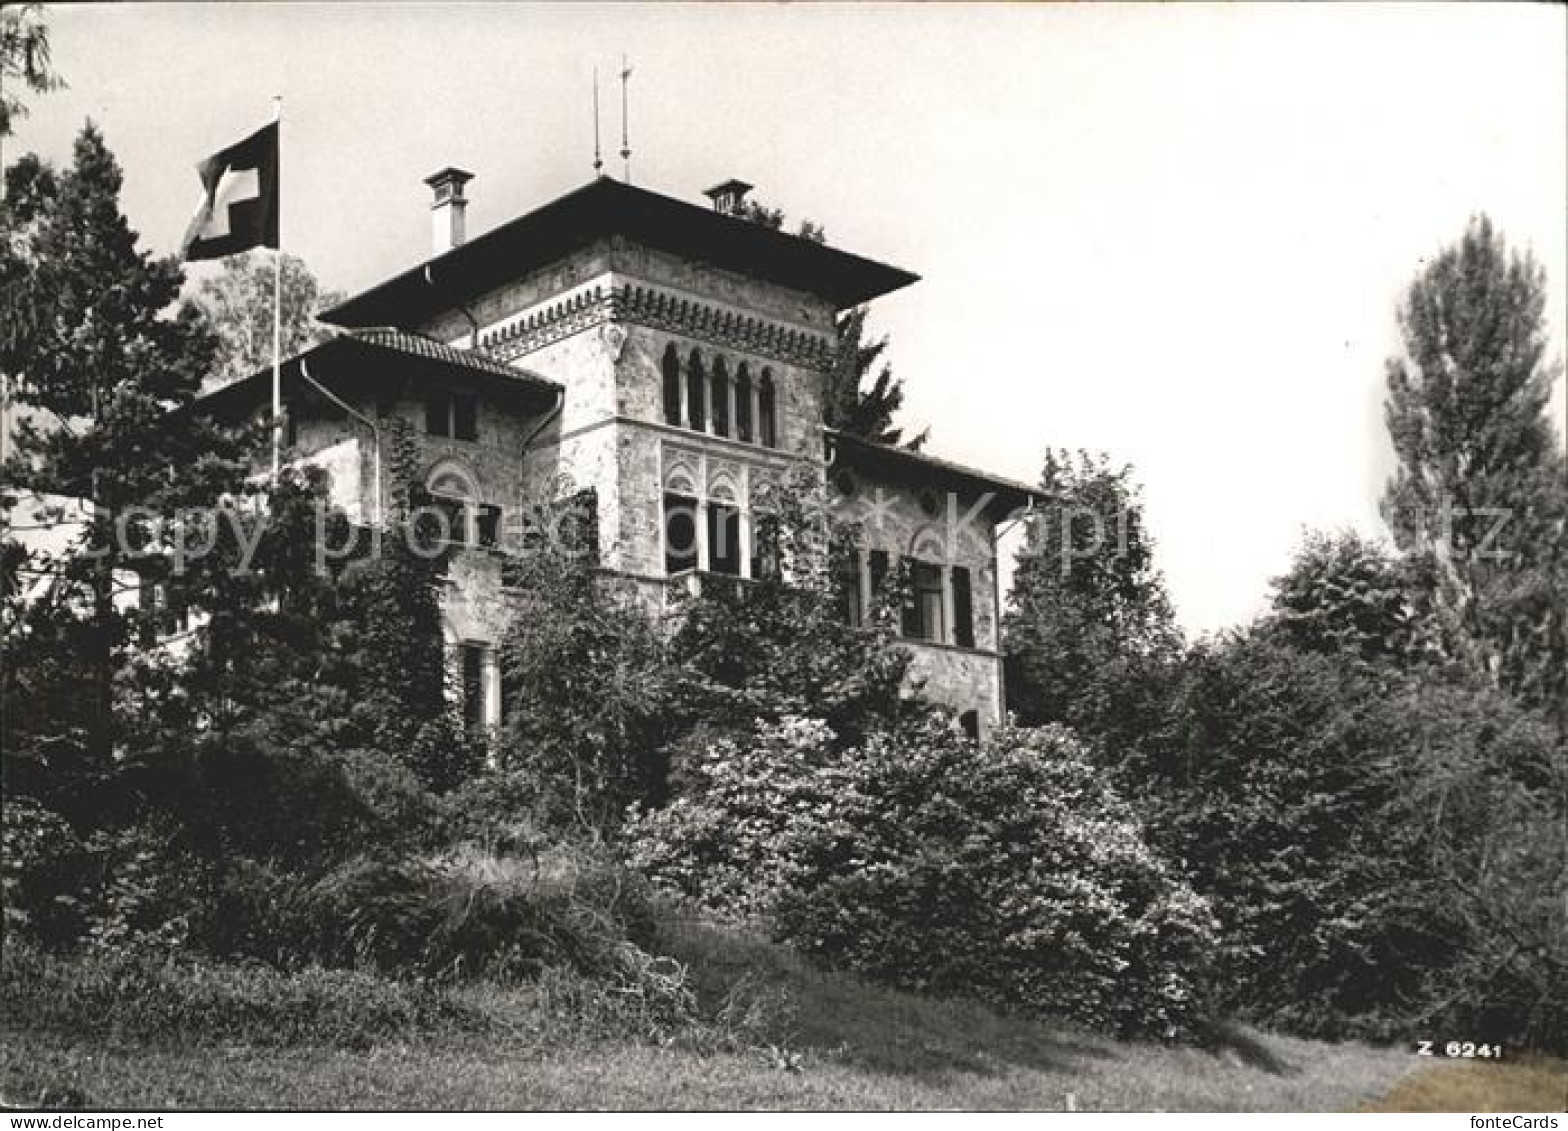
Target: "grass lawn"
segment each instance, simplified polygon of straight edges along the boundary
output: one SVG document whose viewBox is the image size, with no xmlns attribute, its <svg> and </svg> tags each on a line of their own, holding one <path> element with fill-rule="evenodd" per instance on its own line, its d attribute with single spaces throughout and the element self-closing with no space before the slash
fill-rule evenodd
<svg viewBox="0 0 1568 1131">
<path fill-rule="evenodd" d="M 1449 1112 L 1458 1111 L 1498 1113 L 1557 1112 L 1568 1110 L 1568 1062 L 1529 1058 L 1516 1062 L 1463 1061 L 1438 1063 L 1411 1074 L 1390 1093 L 1363 1109 L 1376 1112 Z"/>
<path fill-rule="evenodd" d="M 60 1012 L 41 1022 L 40 997 L 7 975 L 0 1034 L 0 1091 L 8 1103 L 33 1103 L 46 1088 L 56 1103 L 96 1108 L 747 1109 L 954 1109 L 1302 1111 L 1343 1110 L 1537 1110 L 1562 1103 L 1562 1065 L 1438 1064 L 1359 1044 L 1326 1044 L 1237 1030 L 1216 1052 L 1115 1041 L 970 1002 L 927 1000 L 813 970 L 777 947 L 688 923 L 672 930 L 663 947 L 690 965 L 700 997 L 710 1004 L 743 974 L 758 986 L 783 989 L 789 1000 L 751 1051 L 701 1052 L 678 1041 L 664 1046 L 552 1027 L 529 988 L 477 987 L 461 991 L 461 1005 L 483 1016 L 483 1032 L 409 1024 L 367 1043 L 311 1040 L 309 1025 L 269 1034 L 261 1011 L 250 1031 L 229 1024 L 198 1037 L 205 1016 L 217 1026 L 224 999 L 201 998 L 177 1030 L 166 1013 L 157 1033 L 139 1031 L 129 1006 L 125 1024 L 102 1024 L 91 1034 L 63 1026 Z M 268 1001 L 308 999 L 281 975 L 268 975 Z M 204 994 L 224 978 L 203 975 Z M 245 975 L 234 993 L 252 993 Z M 237 998 L 230 1014 L 251 1008 Z"/>
</svg>

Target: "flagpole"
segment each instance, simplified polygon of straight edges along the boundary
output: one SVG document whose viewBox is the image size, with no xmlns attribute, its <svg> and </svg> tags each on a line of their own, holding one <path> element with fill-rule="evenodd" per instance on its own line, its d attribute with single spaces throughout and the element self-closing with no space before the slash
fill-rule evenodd
<svg viewBox="0 0 1568 1131">
<path fill-rule="evenodd" d="M 278 198 L 274 205 L 278 211 L 278 245 L 274 250 L 274 278 L 272 351 L 273 355 L 272 376 L 272 480 L 276 487 L 280 473 L 280 456 L 282 435 L 281 356 L 281 273 L 283 253 L 281 235 L 281 178 L 279 178 Z M 274 96 L 274 122 L 278 124 L 278 151 L 281 155 L 282 96 Z"/>
</svg>

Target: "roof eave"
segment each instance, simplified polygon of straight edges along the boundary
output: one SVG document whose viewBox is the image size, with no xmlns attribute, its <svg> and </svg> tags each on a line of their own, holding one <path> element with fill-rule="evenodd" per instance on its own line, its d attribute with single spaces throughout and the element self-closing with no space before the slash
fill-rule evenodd
<svg viewBox="0 0 1568 1131">
<path fill-rule="evenodd" d="M 344 365 L 354 362 L 389 362 L 397 367 L 432 372 L 493 391 L 499 391 L 537 407 L 550 407 L 563 388 L 549 379 L 519 369 L 514 377 L 433 357 L 417 356 L 391 346 L 343 333 L 282 360 L 281 370 L 291 376 L 302 371 L 330 388 L 335 379 L 359 374 L 345 372 Z M 264 398 L 273 373 L 270 365 L 197 397 L 194 408 L 210 410 L 247 406 L 259 396 Z"/>
<path fill-rule="evenodd" d="M 517 257 L 499 252 L 514 243 L 543 243 L 537 266 L 552 262 L 596 240 L 619 235 L 668 250 L 716 259 L 719 268 L 749 273 L 828 298 L 843 310 L 915 283 L 920 277 L 912 272 L 655 193 L 601 178 L 461 245 L 414 266 L 316 315 L 322 320 L 347 327 L 387 324 L 406 325 L 449 309 L 506 282 L 516 270 Z M 704 231 L 714 236 L 698 253 L 690 249 L 693 238 Z"/>
<path fill-rule="evenodd" d="M 824 428 L 824 434 L 830 446 L 830 466 L 862 466 L 870 470 L 897 468 L 914 469 L 928 482 L 932 481 L 968 490 L 980 496 L 990 494 L 993 498 L 987 509 L 994 514 L 1004 515 L 1050 501 L 1049 494 L 1037 487 L 917 452 L 881 444 L 836 429 Z"/>
</svg>

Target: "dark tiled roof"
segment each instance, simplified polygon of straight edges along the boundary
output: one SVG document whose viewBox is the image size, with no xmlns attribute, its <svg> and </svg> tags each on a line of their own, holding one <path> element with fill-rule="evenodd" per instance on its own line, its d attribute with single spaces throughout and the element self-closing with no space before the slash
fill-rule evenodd
<svg viewBox="0 0 1568 1131">
<path fill-rule="evenodd" d="M 923 453 L 876 443 L 836 429 L 824 428 L 831 467 L 858 467 L 894 475 L 902 474 L 911 477 L 914 483 L 993 493 L 1002 509 L 1014 509 L 1047 499 L 1048 495 L 1040 488 Z"/>
<path fill-rule="evenodd" d="M 538 407 L 550 404 L 562 390 L 558 383 L 533 372 L 508 364 L 484 351 L 454 347 L 417 334 L 386 327 L 374 327 L 342 333 L 282 361 L 282 378 L 292 387 L 303 373 L 334 386 L 373 388 L 389 380 L 416 380 L 446 371 L 449 378 L 489 388 Z M 214 412 L 246 411 L 258 399 L 267 396 L 271 381 L 270 365 L 245 377 L 203 394 L 197 403 Z"/>
<path fill-rule="evenodd" d="M 523 369 L 513 366 L 483 350 L 453 347 L 421 335 L 389 327 L 374 327 L 349 331 L 346 336 L 376 346 L 423 358 L 504 378 L 536 383 L 553 388 L 558 387 L 557 383 Z"/>
<path fill-rule="evenodd" d="M 828 298 L 844 309 L 915 282 L 918 276 L 904 270 L 608 178 L 603 177 L 377 285 L 321 313 L 321 319 L 343 326 L 416 325 L 604 237 L 620 235 L 640 244 L 705 262 L 720 268 Z"/>
</svg>

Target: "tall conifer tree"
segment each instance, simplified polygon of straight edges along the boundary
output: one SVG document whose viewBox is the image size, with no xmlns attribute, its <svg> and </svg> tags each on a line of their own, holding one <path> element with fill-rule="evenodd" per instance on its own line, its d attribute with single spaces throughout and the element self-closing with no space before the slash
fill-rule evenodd
<svg viewBox="0 0 1568 1131">
<path fill-rule="evenodd" d="M 1546 413 L 1554 367 L 1547 357 L 1544 272 L 1531 255 L 1512 250 L 1485 215 L 1473 219 L 1458 243 L 1446 248 L 1415 277 L 1399 314 L 1404 350 L 1387 364 L 1386 422 L 1399 463 L 1381 505 L 1398 544 L 1431 566 L 1435 603 L 1451 653 L 1486 678 L 1530 703 L 1556 711 L 1561 722 L 1568 711 L 1568 558 L 1564 545 L 1568 506 L 1568 466 Z"/>
<path fill-rule="evenodd" d="M 16 450 L 3 471 L 9 486 L 90 509 L 90 517 L 67 526 L 58 510 L 29 517 L 28 525 L 55 522 L 71 533 L 70 547 L 47 562 L 36 556 L 18 574 L 51 574 L 54 599 L 29 606 L 28 617 L 52 615 L 77 622 L 65 636 L 78 653 L 68 666 L 79 686 L 74 719 L 54 721 L 81 734 L 81 751 L 92 765 L 107 766 L 115 744 L 114 681 L 133 644 L 121 593 L 136 585 L 134 571 L 181 536 L 173 524 L 157 520 L 190 508 L 210 508 L 225 494 L 243 490 L 246 450 L 241 437 L 174 411 L 191 405 L 213 353 L 212 338 L 189 309 L 175 309 L 183 277 L 178 262 L 144 252 L 118 203 L 123 174 L 98 129 L 89 122 L 77 138 L 71 166 L 57 174 L 35 159 L 23 159 L 9 173 L 4 225 L 15 237 L 0 244 L 0 279 L 26 280 L 8 291 L 8 309 L 16 315 L 0 348 L 0 367 L 12 377 L 14 398 L 31 412 L 16 431 Z M 27 674 L 7 667 L 7 708 L 33 701 L 15 681 Z"/>
</svg>

